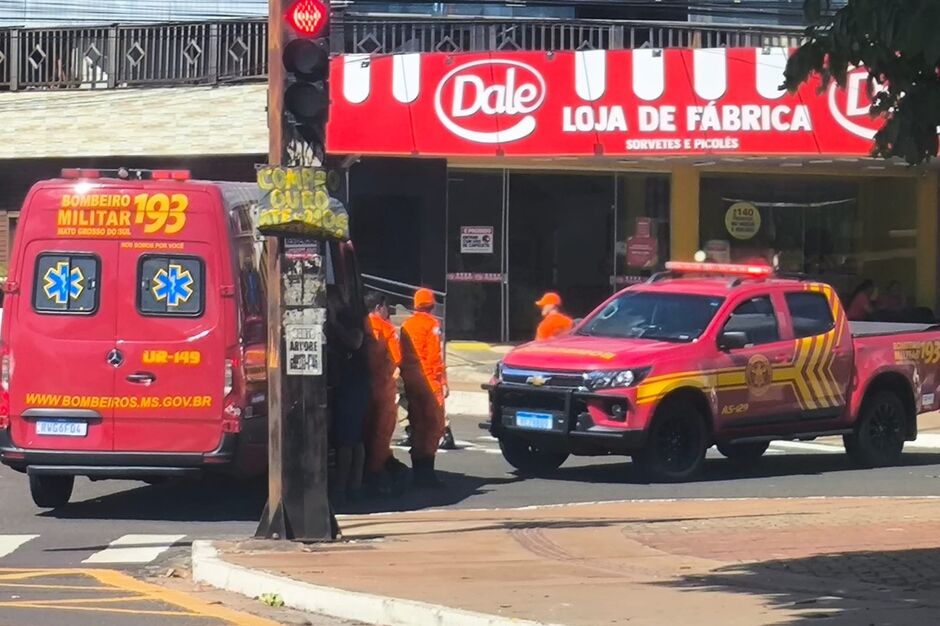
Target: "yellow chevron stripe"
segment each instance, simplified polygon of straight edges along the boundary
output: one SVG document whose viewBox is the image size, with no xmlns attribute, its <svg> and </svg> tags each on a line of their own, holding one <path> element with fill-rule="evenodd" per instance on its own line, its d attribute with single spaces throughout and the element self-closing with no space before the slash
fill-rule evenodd
<svg viewBox="0 0 940 626">
<path fill-rule="evenodd" d="M 830 332 L 823 336 L 821 342 L 822 346 L 819 359 L 818 358 L 814 370 L 817 378 L 823 391 L 822 401 L 827 407 L 833 406 L 835 394 L 830 381 L 824 371 L 826 365 L 831 362 L 832 356 L 832 344 L 835 336 L 835 332 Z"/>
<path fill-rule="evenodd" d="M 806 368 L 805 375 L 808 381 L 813 394 L 813 400 L 817 406 L 816 408 L 825 408 L 824 399 L 825 393 L 820 380 L 815 370 L 818 362 L 823 357 L 823 338 L 816 335 L 813 339 L 813 346 L 812 353 Z"/>
<path fill-rule="evenodd" d="M 835 378 L 832 371 L 832 367 L 835 360 L 836 338 L 836 332 L 830 333 L 829 349 L 827 353 L 825 362 L 821 368 L 821 374 L 827 383 L 833 407 L 841 403 L 838 383 Z"/>
<path fill-rule="evenodd" d="M 799 400 L 802 409 L 813 409 L 817 407 L 812 400 L 812 393 L 808 386 L 805 378 L 802 373 L 810 353 L 811 345 L 811 338 L 803 338 L 798 341 L 797 348 L 798 357 L 794 379 L 796 386 L 798 402 Z"/>
</svg>

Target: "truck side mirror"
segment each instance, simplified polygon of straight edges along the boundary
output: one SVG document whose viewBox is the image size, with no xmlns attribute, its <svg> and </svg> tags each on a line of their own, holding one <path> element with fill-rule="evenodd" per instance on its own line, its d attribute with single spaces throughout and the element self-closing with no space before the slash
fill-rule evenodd
<svg viewBox="0 0 940 626">
<path fill-rule="evenodd" d="M 720 334 L 718 341 L 718 348 L 722 351 L 728 351 L 746 348 L 749 344 L 747 333 L 740 331 L 725 331 Z"/>
</svg>

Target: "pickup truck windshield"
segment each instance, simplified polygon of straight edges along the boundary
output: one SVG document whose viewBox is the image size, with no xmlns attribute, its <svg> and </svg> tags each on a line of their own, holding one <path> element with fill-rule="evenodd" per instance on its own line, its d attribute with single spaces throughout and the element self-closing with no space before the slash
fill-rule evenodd
<svg viewBox="0 0 940 626">
<path fill-rule="evenodd" d="M 588 318 L 578 331 L 578 335 L 619 338 L 634 338 L 678 342 L 689 342 L 700 336 L 714 317 L 723 301 L 722 297 L 716 297 L 636 291 L 630 291 L 619 296 L 594 315 Z"/>
</svg>

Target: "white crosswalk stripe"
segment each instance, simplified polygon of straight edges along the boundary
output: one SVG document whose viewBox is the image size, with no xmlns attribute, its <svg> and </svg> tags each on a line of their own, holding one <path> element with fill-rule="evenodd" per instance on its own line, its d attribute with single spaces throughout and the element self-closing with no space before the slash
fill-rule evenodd
<svg viewBox="0 0 940 626">
<path fill-rule="evenodd" d="M 86 564 L 141 564 L 148 563 L 156 559 L 159 555 L 168 550 L 176 543 L 183 539 L 186 535 L 168 535 L 130 534 L 123 536 L 109 544 L 108 548 L 95 553 L 82 562 Z"/>
<path fill-rule="evenodd" d="M 0 559 L 12 553 L 28 542 L 38 537 L 38 535 L 0 535 Z"/>
</svg>

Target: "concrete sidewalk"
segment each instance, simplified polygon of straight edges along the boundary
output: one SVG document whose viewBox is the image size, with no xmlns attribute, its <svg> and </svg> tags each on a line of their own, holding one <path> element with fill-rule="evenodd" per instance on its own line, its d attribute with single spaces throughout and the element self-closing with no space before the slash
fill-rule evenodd
<svg viewBox="0 0 940 626">
<path fill-rule="evenodd" d="M 594 626 L 605 624 L 795 624 L 827 618 L 825 624 L 930 624 L 940 620 L 940 499 L 812 498 L 626 502 L 493 511 L 444 511 L 348 517 L 341 520 L 346 542 L 330 545 L 297 546 L 255 542 L 217 544 L 218 552 L 201 543 L 194 548 L 194 578 L 249 595 L 278 592 L 290 606 L 374 624 L 458 625 L 555 624 Z"/>
</svg>

